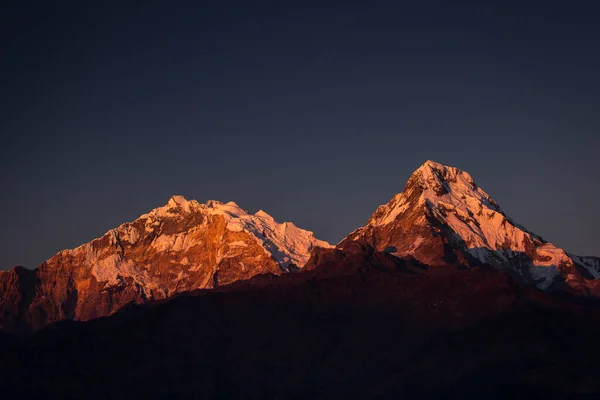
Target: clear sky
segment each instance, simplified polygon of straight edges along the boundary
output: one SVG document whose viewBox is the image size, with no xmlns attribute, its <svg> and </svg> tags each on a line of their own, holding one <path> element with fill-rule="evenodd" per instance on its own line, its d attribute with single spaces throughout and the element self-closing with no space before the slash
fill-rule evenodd
<svg viewBox="0 0 600 400">
<path fill-rule="evenodd" d="M 600 44 L 599 6 L 592 1 L 549 2 L 545 1 L 418 1 L 265 2 L 211 1 L 177 2 L 79 1 L 15 1 L 0 10 L 1 56 L 0 161 L 0 269 L 21 265 L 33 267 L 62 249 L 75 247 L 160 205 L 175 193 L 190 199 L 234 201 L 252 213 L 262 208 L 280 221 L 292 221 L 333 243 L 363 224 L 377 207 L 402 190 L 409 174 L 428 158 L 467 170 L 513 219 L 567 250 L 588 255 L 600 255 L 598 199 L 600 193 L 598 155 L 600 147 Z"/>
</svg>

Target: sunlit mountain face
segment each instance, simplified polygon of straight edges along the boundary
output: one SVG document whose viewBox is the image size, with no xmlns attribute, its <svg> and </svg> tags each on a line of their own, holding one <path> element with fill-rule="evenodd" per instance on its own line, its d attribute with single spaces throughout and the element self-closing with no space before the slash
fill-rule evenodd
<svg viewBox="0 0 600 400">
<path fill-rule="evenodd" d="M 210 289 L 265 273 L 279 274 L 300 269 L 307 261 L 313 248 L 317 246 L 330 247 L 326 242 L 316 239 L 312 233 L 302 229 L 290 222 L 279 223 L 263 210 L 250 214 L 233 202 L 210 201 L 205 204 L 174 195 L 167 204 L 109 231 L 101 237 L 74 249 L 62 251 L 32 271 L 20 268 L 0 273 L 1 310 L 0 327 L 7 331 L 27 332 L 64 319 L 84 320 L 109 315 L 129 303 L 138 303 L 168 298 L 179 293 L 200 289 Z"/>
<path fill-rule="evenodd" d="M 0 327 L 7 332 L 30 332 L 53 322 L 68 319 L 83 321 L 112 314 L 129 303 L 141 304 L 200 289 L 212 289 L 263 274 L 279 274 L 299 272 L 310 259 L 313 266 L 321 250 L 333 247 L 290 222 L 279 223 L 263 210 L 250 214 L 233 202 L 210 201 L 204 204 L 178 196 L 171 197 L 167 204 L 109 231 L 99 238 L 73 249 L 60 252 L 34 270 L 19 268 L 0 273 L 1 310 Z M 467 172 L 428 160 L 411 175 L 403 191 L 394 196 L 388 203 L 377 208 L 367 224 L 351 233 L 336 246 L 339 250 L 357 242 L 399 259 L 418 262 L 429 267 L 488 268 L 506 273 L 518 281 L 543 290 L 564 292 L 586 297 L 599 295 L 600 259 L 573 255 L 557 247 L 513 221 Z"/>
<path fill-rule="evenodd" d="M 366 225 L 351 233 L 341 244 L 351 241 L 369 242 L 379 250 L 388 252 L 402 258 L 411 257 L 429 265 L 490 266 L 544 290 L 565 290 L 588 295 L 598 296 L 597 281 L 600 276 L 600 260 L 596 257 L 584 257 L 570 254 L 520 225 L 504 213 L 496 201 L 475 183 L 471 175 L 459 169 L 428 161 L 412 174 L 403 192 L 396 194 L 386 205 L 379 206 Z"/>
</svg>

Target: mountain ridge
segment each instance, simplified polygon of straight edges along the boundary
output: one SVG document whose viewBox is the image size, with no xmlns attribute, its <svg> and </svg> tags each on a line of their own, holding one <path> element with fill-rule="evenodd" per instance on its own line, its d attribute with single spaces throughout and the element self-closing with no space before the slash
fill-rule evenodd
<svg viewBox="0 0 600 400">
<path fill-rule="evenodd" d="M 108 231 L 102 236 L 72 249 L 62 250 L 34 270 L 19 269 L 0 272 L 0 329 L 29 331 L 61 319 L 85 320 L 110 314 L 129 302 L 141 303 L 154 299 L 163 299 L 178 293 L 224 285 L 262 273 L 279 274 L 300 269 L 306 262 L 313 247 L 331 245 L 314 237 L 313 233 L 302 229 L 289 222 L 279 223 L 263 210 L 251 215 L 235 203 L 210 200 L 204 204 L 176 195 L 170 198 L 166 204 Z"/>
<path fill-rule="evenodd" d="M 600 297 L 600 258 L 567 253 L 512 220 L 491 196 L 478 186 L 468 172 L 428 160 L 411 175 L 402 191 L 393 196 L 389 202 L 378 207 L 364 226 L 352 232 L 335 246 L 315 238 L 313 233 L 299 228 L 291 222 L 278 223 L 262 209 L 252 215 L 233 202 L 208 201 L 204 204 L 175 194 L 166 204 L 108 231 L 102 236 L 72 249 L 62 250 L 34 270 L 19 268 L 0 272 L 0 330 L 29 332 L 61 319 L 85 320 L 112 314 L 126 304 L 160 300 L 200 289 L 213 289 L 264 274 L 275 275 L 315 268 L 327 259 L 341 262 L 340 254 L 357 243 L 405 261 L 433 268 L 492 268 L 505 273 L 520 281 L 544 290 L 568 292 L 583 296 Z"/>
</svg>

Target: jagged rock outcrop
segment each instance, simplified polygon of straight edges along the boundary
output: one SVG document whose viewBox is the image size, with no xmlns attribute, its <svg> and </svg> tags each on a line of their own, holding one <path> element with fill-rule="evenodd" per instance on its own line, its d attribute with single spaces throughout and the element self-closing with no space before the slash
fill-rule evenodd
<svg viewBox="0 0 600 400">
<path fill-rule="evenodd" d="M 299 228 L 290 222 L 279 223 L 262 210 L 254 214 L 249 214 L 232 202 L 226 203 L 211 201 L 203 204 L 174 195 L 166 205 L 108 232 L 101 237 L 74 249 L 62 251 L 33 270 L 18 267 L 12 270 L 0 272 L 0 330 L 26 332 L 63 319 L 85 320 L 111 314 L 127 304 L 167 298 L 178 293 L 199 289 L 209 289 L 264 273 L 279 274 L 300 269 L 306 262 L 314 246 L 330 247 L 328 243 L 316 239 L 312 233 Z"/>
<path fill-rule="evenodd" d="M 414 258 L 428 265 L 435 266 L 453 265 L 465 267 L 487 265 L 504 271 L 542 289 L 568 289 L 587 294 L 600 295 L 597 279 L 600 275 L 600 261 L 593 257 L 579 257 L 568 253 L 514 222 L 486 192 L 481 189 L 467 172 L 428 160 L 410 176 L 403 192 L 397 194 L 386 204 L 378 207 L 365 226 L 353 232 L 337 246 L 342 247 L 353 241 L 369 243 L 379 250 L 388 252 L 402 258 Z"/>
</svg>

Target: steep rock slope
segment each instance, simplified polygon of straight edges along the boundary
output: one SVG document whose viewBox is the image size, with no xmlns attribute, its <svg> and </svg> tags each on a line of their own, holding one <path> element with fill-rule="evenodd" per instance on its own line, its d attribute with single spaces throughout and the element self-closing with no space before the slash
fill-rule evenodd
<svg viewBox="0 0 600 400">
<path fill-rule="evenodd" d="M 380 250 L 389 252 L 399 257 L 413 257 L 426 264 L 436 266 L 451 264 L 462 266 L 472 266 L 489 265 L 507 272 L 542 289 L 567 287 L 580 292 L 599 294 L 596 279 L 600 277 L 600 264 L 595 257 L 580 257 L 569 254 L 518 224 L 505 214 L 495 200 L 479 187 L 467 172 L 431 161 L 427 161 L 411 175 L 403 192 L 397 194 L 388 203 L 377 208 L 365 226 L 352 233 L 338 245 L 342 247 L 348 242 L 355 241 L 370 243 Z"/>
<path fill-rule="evenodd" d="M 0 329 L 10 331 L 28 331 L 62 319 L 84 320 L 110 314 L 130 302 L 141 303 L 148 300 L 168 298 L 174 294 L 196 289 L 211 288 L 264 273 L 278 274 L 300 268 L 306 263 L 313 246 L 330 247 L 328 243 L 316 239 L 312 233 L 299 228 L 289 222 L 279 223 L 262 210 L 254 214 L 249 214 L 232 202 L 226 203 L 211 201 L 203 204 L 174 195 L 166 205 L 155 209 L 132 222 L 123 224 L 97 239 L 71 250 L 63 250 L 34 270 L 18 268 L 0 273 Z"/>
</svg>

